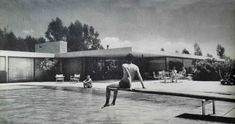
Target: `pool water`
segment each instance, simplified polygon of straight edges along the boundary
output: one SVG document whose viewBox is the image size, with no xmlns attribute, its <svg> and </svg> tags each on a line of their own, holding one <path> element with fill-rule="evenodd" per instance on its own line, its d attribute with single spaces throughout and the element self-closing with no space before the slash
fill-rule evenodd
<svg viewBox="0 0 235 124">
<path fill-rule="evenodd" d="M 177 97 L 172 97 L 160 95 L 153 95 L 137 93 L 120 92 L 116 105 L 102 109 L 101 108 L 105 101 L 105 91 L 101 90 L 90 89 L 86 89 L 80 88 L 78 92 L 73 91 L 55 90 L 51 89 L 37 88 L 31 88 L 27 89 L 7 90 L 0 91 L 0 124 L 71 124 L 102 123 L 109 124 L 116 123 L 114 124 L 129 123 L 133 124 L 146 123 L 207 123 L 202 121 L 190 120 L 179 118 L 174 117 L 195 108 L 200 106 L 200 102 L 193 99 L 189 99 Z M 192 101 L 189 103 L 188 101 Z"/>
</svg>

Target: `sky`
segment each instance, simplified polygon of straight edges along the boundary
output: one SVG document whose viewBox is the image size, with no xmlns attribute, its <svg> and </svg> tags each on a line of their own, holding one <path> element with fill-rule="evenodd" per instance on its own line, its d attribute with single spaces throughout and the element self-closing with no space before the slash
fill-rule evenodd
<svg viewBox="0 0 235 124">
<path fill-rule="evenodd" d="M 159 52 L 161 48 L 164 48 L 166 52 L 175 52 L 176 50 L 181 52 L 185 47 L 192 55 L 194 51 L 193 44 L 197 42 L 202 50 L 203 55 L 209 53 L 216 57 L 216 48 L 217 44 L 221 44 L 225 49 L 225 54 L 235 59 L 235 0 L 0 0 L 0 28 L 8 27 L 8 29 L 14 32 L 17 36 L 22 37 L 29 35 L 36 37 L 44 36 L 50 21 L 58 16 L 63 22 L 65 26 L 67 26 L 76 20 L 94 27 L 99 33 L 103 46 L 109 45 L 110 48 L 125 47 L 130 46 L 141 51 L 150 52 Z"/>
</svg>

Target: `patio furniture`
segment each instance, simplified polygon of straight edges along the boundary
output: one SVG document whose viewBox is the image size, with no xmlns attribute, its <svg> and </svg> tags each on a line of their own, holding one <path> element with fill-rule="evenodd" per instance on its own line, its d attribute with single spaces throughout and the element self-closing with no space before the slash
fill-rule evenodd
<svg viewBox="0 0 235 124">
<path fill-rule="evenodd" d="M 174 83 L 174 82 L 177 83 L 179 79 L 183 77 L 181 74 L 177 73 L 171 73 L 171 82 Z"/>
<path fill-rule="evenodd" d="M 171 72 L 162 72 L 162 78 L 164 81 L 164 83 L 168 83 L 166 82 L 171 83 L 176 82 L 177 84 L 179 77 L 178 73 L 174 73 L 174 74 Z"/>
<path fill-rule="evenodd" d="M 78 82 L 80 79 L 80 74 L 75 74 L 72 76 L 70 76 L 70 81 L 73 81 Z"/>
<path fill-rule="evenodd" d="M 192 80 L 192 78 L 193 74 L 187 74 L 187 78 L 188 80 Z"/>
<path fill-rule="evenodd" d="M 162 74 L 162 76 L 165 84 L 166 83 L 168 79 L 169 81 L 171 79 L 170 72 L 167 72 L 163 71 Z"/>
<path fill-rule="evenodd" d="M 162 79 L 162 73 L 160 72 L 159 71 L 157 76 L 155 72 L 153 72 L 153 79 L 157 79 L 158 80 Z"/>
<path fill-rule="evenodd" d="M 65 82 L 64 81 L 64 75 L 62 74 L 56 74 L 55 79 L 56 77 L 56 82 L 59 81 Z"/>
</svg>

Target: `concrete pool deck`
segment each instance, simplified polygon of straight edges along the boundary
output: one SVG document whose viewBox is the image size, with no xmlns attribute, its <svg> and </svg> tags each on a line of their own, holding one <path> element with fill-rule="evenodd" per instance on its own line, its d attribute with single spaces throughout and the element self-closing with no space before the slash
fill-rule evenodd
<svg viewBox="0 0 235 124">
<path fill-rule="evenodd" d="M 206 93 L 214 95 L 222 95 L 235 97 L 235 86 L 232 86 L 220 85 L 220 82 L 207 81 L 193 81 L 183 80 L 178 83 L 160 83 L 163 81 L 155 80 L 151 80 L 149 81 L 145 81 L 144 83 L 147 89 L 159 91 L 183 92 L 202 94 L 202 93 Z M 0 84 L 0 90 L 18 89 L 25 88 L 34 88 L 38 86 L 44 86 L 61 87 L 82 88 L 83 86 L 81 82 L 77 83 L 73 82 L 21 82 L 19 83 L 12 83 Z M 224 102 L 218 102 L 220 101 L 216 102 L 216 115 L 220 116 L 229 117 L 235 118 L 235 112 L 234 103 Z M 112 83 L 119 82 L 116 80 L 106 80 L 104 81 L 95 81 L 93 84 L 93 88 L 105 91 L 106 86 Z M 201 114 L 201 112 L 200 101 L 196 104 L 199 106 L 193 109 L 186 109 L 186 108 L 182 110 L 182 107 L 178 107 L 180 108 L 177 113 L 179 114 L 188 113 L 197 114 Z M 160 113 L 163 115 L 156 114 L 158 113 L 152 113 L 156 115 L 154 116 L 164 117 L 169 119 L 169 116 L 175 117 L 174 112 L 175 114 L 174 108 L 170 109 L 165 108 L 167 110 L 167 113 L 165 112 Z M 115 107 L 118 111 L 120 106 L 120 109 L 124 109 L 122 104 L 116 103 L 118 104 L 114 107 L 108 107 L 106 111 L 113 111 Z M 140 83 L 136 82 L 134 82 L 132 86 L 134 89 L 137 88 L 141 88 L 141 87 Z M 208 113 L 211 112 L 211 107 L 207 107 Z M 184 101 L 186 102 L 182 104 L 189 104 L 192 102 L 188 101 L 190 102 Z M 177 104 L 174 106 L 176 109 L 179 104 L 175 103 Z M 163 100 L 169 98 L 174 96 L 170 96 L 171 97 L 167 97 Z M 163 110 L 166 106 L 162 106 Z M 176 96 L 174 99 L 178 99 Z M 187 100 L 191 100 L 192 99 L 185 99 Z M 105 101 L 105 97 L 104 95 L 104 99 Z M 205 122 L 201 122 L 199 123 L 203 123 Z M 209 106 L 211 105 L 206 105 Z"/>
<path fill-rule="evenodd" d="M 163 84 L 161 80 L 147 80 L 149 81 L 144 81 L 144 84 L 146 88 L 147 89 L 159 91 L 167 91 L 180 92 L 199 93 L 208 93 L 216 95 L 235 95 L 235 85 L 231 86 L 232 85 L 220 85 L 220 81 L 197 81 L 181 80 L 180 82 L 176 83 L 164 83 Z M 83 87 L 83 86 L 82 82 L 70 82 L 67 81 L 63 82 L 28 82 L 8 83 L 4 83 L 0 84 L 0 90 L 8 89 L 12 89 L 23 88 L 31 86 L 31 87 L 36 86 L 52 86 L 71 87 Z M 118 83 L 118 80 L 105 80 L 101 81 L 94 81 L 93 84 L 93 88 L 104 89 L 105 89 L 107 85 L 114 83 Z M 141 84 L 138 82 L 136 82 L 132 83 L 132 89 L 141 88 Z"/>
</svg>

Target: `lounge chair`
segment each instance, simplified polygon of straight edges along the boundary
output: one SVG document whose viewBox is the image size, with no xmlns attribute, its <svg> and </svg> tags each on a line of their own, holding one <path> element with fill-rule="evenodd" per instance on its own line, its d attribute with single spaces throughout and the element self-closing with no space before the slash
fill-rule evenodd
<svg viewBox="0 0 235 124">
<path fill-rule="evenodd" d="M 56 77 L 56 82 L 59 81 L 65 82 L 64 81 L 64 75 L 62 74 L 56 74 L 55 79 Z"/>
<path fill-rule="evenodd" d="M 70 81 L 73 81 L 78 82 L 80 79 L 80 74 L 75 74 L 72 76 L 70 76 Z"/>
<path fill-rule="evenodd" d="M 167 80 L 171 80 L 170 72 L 168 72 L 162 71 L 162 78 L 164 81 L 165 84 L 167 81 Z"/>
<path fill-rule="evenodd" d="M 153 72 L 153 78 L 158 80 L 163 79 L 162 71 L 161 73 L 159 70 L 158 74 L 157 76 L 155 72 Z"/>
</svg>

